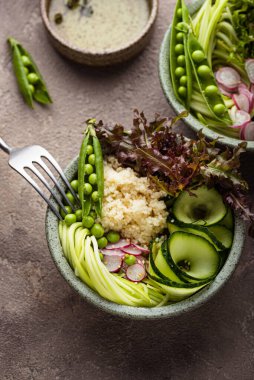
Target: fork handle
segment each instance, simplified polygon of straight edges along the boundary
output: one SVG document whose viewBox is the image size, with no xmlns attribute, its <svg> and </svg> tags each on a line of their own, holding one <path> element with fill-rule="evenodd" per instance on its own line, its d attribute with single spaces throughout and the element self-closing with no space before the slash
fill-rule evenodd
<svg viewBox="0 0 254 380">
<path fill-rule="evenodd" d="M 5 152 L 8 154 L 10 154 L 12 149 L 11 148 L 11 147 L 7 145 L 1 137 L 0 138 L 0 148 Z"/>
</svg>

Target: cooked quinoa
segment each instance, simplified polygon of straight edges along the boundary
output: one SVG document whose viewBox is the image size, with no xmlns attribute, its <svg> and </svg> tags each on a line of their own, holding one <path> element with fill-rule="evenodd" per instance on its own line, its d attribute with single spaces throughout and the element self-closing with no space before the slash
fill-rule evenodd
<svg viewBox="0 0 254 380">
<path fill-rule="evenodd" d="M 167 212 L 165 203 L 162 199 L 166 194 L 162 191 L 154 188 L 147 177 L 140 177 L 130 168 L 124 168 L 120 166 L 115 159 L 110 158 L 104 165 L 104 174 L 105 178 L 104 183 L 103 216 L 101 223 L 106 231 L 111 230 L 119 231 L 122 237 L 128 238 L 136 242 L 147 245 L 158 233 L 162 232 L 166 225 Z"/>
</svg>

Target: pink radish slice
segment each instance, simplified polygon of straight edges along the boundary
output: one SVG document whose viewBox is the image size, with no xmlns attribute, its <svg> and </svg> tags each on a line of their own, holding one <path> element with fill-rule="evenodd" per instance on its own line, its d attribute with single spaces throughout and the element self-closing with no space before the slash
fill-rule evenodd
<svg viewBox="0 0 254 380">
<path fill-rule="evenodd" d="M 249 113 L 250 109 L 250 103 L 248 98 L 247 95 L 243 94 L 234 94 L 232 97 L 233 100 L 235 104 L 238 109 L 238 110 L 242 110 L 246 112 L 247 113 Z"/>
<path fill-rule="evenodd" d="M 121 251 L 127 254 L 132 255 L 138 256 L 142 254 L 142 251 L 139 249 L 131 245 L 131 246 L 125 248 L 121 248 Z"/>
<path fill-rule="evenodd" d="M 230 67 L 224 67 L 220 69 L 215 73 L 216 79 L 217 81 L 227 89 L 230 89 L 231 91 L 237 87 L 241 81 L 241 79 L 239 73 L 234 69 Z"/>
<path fill-rule="evenodd" d="M 226 91 L 225 87 L 219 84 L 218 87 L 221 93 L 226 96 L 230 98 L 232 98 L 232 93 L 230 93 L 227 89 Z"/>
<path fill-rule="evenodd" d="M 124 257 L 124 252 L 123 252 L 119 249 L 110 250 L 106 249 L 101 249 L 100 251 L 103 255 L 108 256 L 115 256 Z"/>
<path fill-rule="evenodd" d="M 254 96 L 254 84 L 251 84 L 250 91 Z"/>
<path fill-rule="evenodd" d="M 130 241 L 124 239 L 120 239 L 117 243 L 108 244 L 106 247 L 107 250 L 111 250 L 124 248 L 130 246 Z"/>
<path fill-rule="evenodd" d="M 139 264 L 145 267 L 146 261 L 146 259 L 142 256 L 136 256 L 137 262 Z"/>
<path fill-rule="evenodd" d="M 250 114 L 244 111 L 240 110 L 236 110 L 235 115 L 235 120 L 233 120 L 233 128 L 243 127 L 249 123 L 251 119 Z"/>
<path fill-rule="evenodd" d="M 247 59 L 245 62 L 245 69 L 249 78 L 250 82 L 253 83 L 254 83 L 254 59 Z"/>
<path fill-rule="evenodd" d="M 138 282 L 142 281 L 145 277 L 146 276 L 146 272 L 145 267 L 139 264 L 135 264 L 133 265 L 129 266 L 126 271 L 126 275 L 129 280 L 134 282 Z"/>
<path fill-rule="evenodd" d="M 103 260 L 103 262 L 106 267 L 109 271 L 110 272 L 114 273 L 119 271 L 122 265 L 122 258 L 118 256 L 114 255 L 116 256 L 105 256 Z"/>
<path fill-rule="evenodd" d="M 249 111 L 247 112 L 251 112 L 254 106 L 254 94 L 250 91 L 249 91 L 248 87 L 244 84 L 240 84 L 238 88 L 238 90 L 239 94 L 243 94 L 243 95 L 247 96 L 247 97 L 249 101 Z"/>
<path fill-rule="evenodd" d="M 244 128 L 242 128 L 241 134 L 241 138 L 248 141 L 254 141 L 254 122 L 252 122 L 248 123 Z"/>
<path fill-rule="evenodd" d="M 142 247 L 136 244 L 133 244 L 132 242 L 132 246 L 138 249 L 144 253 L 148 253 L 151 251 L 149 249 Z"/>
</svg>

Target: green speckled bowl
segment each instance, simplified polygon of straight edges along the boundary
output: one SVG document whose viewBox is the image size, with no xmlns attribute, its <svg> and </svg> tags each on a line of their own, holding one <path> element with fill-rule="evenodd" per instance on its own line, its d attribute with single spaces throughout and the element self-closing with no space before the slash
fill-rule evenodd
<svg viewBox="0 0 254 380">
<path fill-rule="evenodd" d="M 164 37 L 161 47 L 159 61 L 159 73 L 161 85 L 164 93 L 168 101 L 171 105 L 177 114 L 184 111 L 184 107 L 176 98 L 173 91 L 170 75 L 170 42 L 171 26 L 170 26 Z M 184 120 L 191 128 L 197 132 L 203 130 L 204 135 L 209 139 L 215 139 L 219 138 L 219 142 L 223 145 L 234 147 L 238 145 L 242 141 L 240 140 L 231 138 L 217 133 L 206 127 L 190 114 L 189 116 L 184 119 Z M 195 13 L 205 1 L 201 0 L 196 0 L 188 7 L 191 14 Z M 247 141 L 247 151 L 254 151 L 254 141 Z"/>
<path fill-rule="evenodd" d="M 77 278 L 63 255 L 58 233 L 58 220 L 51 210 L 47 208 L 46 217 L 46 235 L 48 246 L 55 264 L 62 275 L 72 288 L 82 297 L 97 307 L 110 313 L 124 317 L 136 319 L 154 319 L 174 317 L 187 312 L 202 305 L 216 293 L 225 283 L 234 271 L 240 257 L 243 245 L 245 233 L 244 223 L 237 217 L 235 221 L 235 235 L 232 247 L 225 265 L 212 283 L 194 295 L 183 301 L 167 306 L 152 308 L 138 308 L 116 304 L 106 300 L 92 290 Z M 66 167 L 65 174 L 70 182 L 77 172 L 77 165 L 78 159 L 76 158 Z M 54 204 L 54 200 L 51 197 L 51 200 Z"/>
</svg>

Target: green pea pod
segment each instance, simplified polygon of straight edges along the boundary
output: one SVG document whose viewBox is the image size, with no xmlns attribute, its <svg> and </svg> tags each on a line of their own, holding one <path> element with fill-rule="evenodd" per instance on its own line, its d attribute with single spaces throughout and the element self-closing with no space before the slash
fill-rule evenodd
<svg viewBox="0 0 254 380">
<path fill-rule="evenodd" d="M 95 164 L 97 179 L 97 189 L 99 197 L 98 202 L 95 203 L 95 209 L 98 216 L 102 216 L 102 201 L 104 193 L 104 173 L 103 160 L 103 156 L 101 146 L 99 140 L 97 136 L 93 136 L 93 145 L 95 156 Z"/>
<path fill-rule="evenodd" d="M 189 32 L 190 26 L 190 19 L 188 10 L 185 4 L 184 0 L 177 0 L 173 18 L 171 33 L 170 52 L 170 69 L 172 85 L 175 95 L 178 101 L 182 103 L 189 110 L 192 88 L 192 74 L 191 65 L 188 54 L 187 47 L 187 37 Z"/>
<path fill-rule="evenodd" d="M 20 52 L 17 46 L 13 41 L 13 39 L 9 39 L 9 42 L 11 46 L 12 50 L 13 67 L 14 69 L 15 74 L 20 91 L 24 98 L 27 104 L 32 108 L 33 108 L 33 103 L 32 92 L 30 88 L 29 89 L 29 84 L 25 70 L 25 66 L 24 66 L 22 61 Z"/>
<path fill-rule="evenodd" d="M 207 57 L 202 47 L 193 33 L 189 33 L 188 38 L 188 51 L 193 70 L 198 86 L 200 92 L 209 110 L 214 118 L 224 123 L 228 123 L 230 125 L 232 122 L 229 116 L 228 111 L 218 87 L 212 70 L 209 65 Z"/>
<path fill-rule="evenodd" d="M 82 208 L 82 217 L 86 216 L 89 214 L 91 206 L 91 201 L 90 197 L 84 196 L 85 173 L 85 162 L 87 154 L 87 146 L 89 142 L 90 136 L 90 131 L 91 130 L 87 129 L 81 145 L 78 164 L 78 192 L 80 201 Z"/>
<path fill-rule="evenodd" d="M 12 49 L 13 53 L 13 62 L 15 74 L 17 79 L 20 90 L 26 101 L 28 105 L 33 106 L 33 99 L 42 104 L 46 105 L 52 103 L 52 100 L 47 89 L 46 84 L 35 62 L 32 57 L 28 52 L 19 42 L 12 38 L 9 38 L 8 41 Z M 29 59 L 30 63 L 28 67 L 30 73 L 34 73 L 38 76 L 38 80 L 34 86 L 34 92 L 31 91 L 25 70 L 25 67 L 21 57 L 25 56 Z"/>
</svg>

